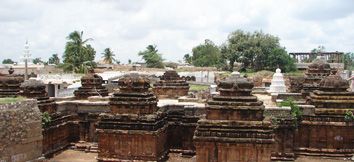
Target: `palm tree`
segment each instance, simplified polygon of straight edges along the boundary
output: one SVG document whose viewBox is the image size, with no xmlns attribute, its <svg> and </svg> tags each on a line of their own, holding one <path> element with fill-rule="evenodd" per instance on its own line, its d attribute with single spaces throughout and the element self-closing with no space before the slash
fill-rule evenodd
<svg viewBox="0 0 354 162">
<path fill-rule="evenodd" d="M 111 64 L 114 62 L 116 62 L 115 55 L 111 50 L 110 48 L 106 48 L 102 54 L 103 56 L 101 57 L 105 60 L 102 60 L 106 63 Z"/>
<path fill-rule="evenodd" d="M 95 57 L 95 50 L 86 42 L 93 40 L 92 38 L 84 39 L 83 38 L 83 32 L 75 31 L 71 33 L 70 33 L 68 37 L 67 36 L 68 41 L 66 44 L 65 51 L 63 56 L 64 70 L 68 71 L 72 71 L 82 73 L 84 72 L 82 66 L 85 65 L 84 62 L 91 61 L 92 63 Z"/>
</svg>

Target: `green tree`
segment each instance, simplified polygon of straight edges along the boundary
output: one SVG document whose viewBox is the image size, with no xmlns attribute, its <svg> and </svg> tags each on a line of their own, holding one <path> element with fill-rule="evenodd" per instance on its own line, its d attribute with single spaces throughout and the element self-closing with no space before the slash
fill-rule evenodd
<svg viewBox="0 0 354 162">
<path fill-rule="evenodd" d="M 128 64 L 131 64 L 132 63 L 131 59 L 128 59 Z"/>
<path fill-rule="evenodd" d="M 48 59 L 48 63 L 51 64 L 53 64 L 58 65 L 60 62 L 60 58 L 59 60 L 58 54 L 54 54 Z"/>
<path fill-rule="evenodd" d="M 325 47 L 323 45 L 319 45 L 318 47 L 311 50 L 311 53 L 320 53 L 325 52 Z"/>
<path fill-rule="evenodd" d="M 344 67 L 346 70 L 353 70 L 354 68 L 354 53 L 347 53 L 343 55 L 343 59 Z"/>
<path fill-rule="evenodd" d="M 199 66 L 203 67 L 212 66 L 216 66 L 219 64 L 225 62 L 222 60 L 221 53 L 221 52 L 218 46 L 217 46 L 210 40 L 206 39 L 204 43 L 197 46 L 192 49 L 192 59 L 191 61 L 194 66 Z"/>
<path fill-rule="evenodd" d="M 103 56 L 101 57 L 105 60 L 102 60 L 106 63 L 111 64 L 114 62 L 118 62 L 117 61 L 115 58 L 115 54 L 112 52 L 110 48 L 106 48 L 102 54 Z"/>
<path fill-rule="evenodd" d="M 268 62 L 266 62 L 266 66 L 265 64 L 267 70 L 275 71 L 275 69 L 279 67 L 281 69 L 286 72 L 295 71 L 296 69 L 295 63 L 294 59 L 291 58 L 283 48 L 275 48 L 270 54 L 268 57 Z M 276 65 L 278 66 L 273 66 Z"/>
<path fill-rule="evenodd" d="M 159 54 L 157 49 L 156 46 L 157 45 L 148 45 L 145 51 L 141 51 L 137 54 L 140 56 L 144 59 L 147 65 L 147 67 L 152 68 L 164 68 L 163 60 L 161 54 Z"/>
<path fill-rule="evenodd" d="M 2 62 L 2 64 L 14 64 L 15 62 L 11 59 L 4 59 Z"/>
<path fill-rule="evenodd" d="M 256 31 L 252 33 L 239 30 L 237 30 L 229 35 L 226 43 L 224 43 L 221 49 L 222 56 L 228 59 L 229 63 L 229 70 L 232 70 L 235 62 L 240 62 L 244 68 L 252 69 L 256 71 L 263 70 L 275 70 L 278 66 L 285 67 L 285 64 L 293 64 L 295 63 L 292 61 L 285 62 L 284 59 L 285 58 L 292 60 L 288 55 L 284 48 L 280 46 L 279 38 L 271 35 L 270 34 L 266 34 L 260 31 Z M 271 60 L 277 57 L 277 61 Z M 289 65 L 291 67 L 294 65 Z M 283 69 L 286 71 L 288 69 Z M 288 68 L 289 69 L 293 68 Z"/>
<path fill-rule="evenodd" d="M 44 64 L 45 62 L 40 59 L 42 58 L 37 57 L 39 58 L 35 58 L 32 60 L 33 64 Z"/>
<path fill-rule="evenodd" d="M 75 31 L 71 33 L 70 33 L 68 37 L 67 36 L 68 41 L 65 47 L 65 51 L 63 57 L 63 63 L 64 63 L 63 67 L 65 71 L 72 71 L 78 73 L 83 73 L 87 72 L 87 69 L 95 66 L 94 60 L 96 52 L 89 43 L 88 45 L 87 42 L 92 40 L 92 38 L 84 39 L 83 38 L 83 32 Z"/>
<path fill-rule="evenodd" d="M 192 64 L 192 58 L 189 54 L 185 54 L 183 58 L 184 62 L 190 64 Z"/>
</svg>

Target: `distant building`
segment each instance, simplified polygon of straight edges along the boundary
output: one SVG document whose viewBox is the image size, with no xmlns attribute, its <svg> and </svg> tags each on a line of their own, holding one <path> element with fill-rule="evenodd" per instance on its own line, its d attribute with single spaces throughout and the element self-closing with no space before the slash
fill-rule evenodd
<svg viewBox="0 0 354 162">
<path fill-rule="evenodd" d="M 289 53 L 292 58 L 296 61 L 296 65 L 297 69 L 302 70 L 308 69 L 307 68 L 307 67 L 311 62 L 313 60 L 319 56 L 323 57 L 330 65 L 333 68 L 340 69 L 344 69 L 344 65 L 343 60 L 344 53 L 343 52 L 339 52 L 335 51 L 337 52 L 326 52 L 314 53 L 308 52 L 310 53 L 302 52 L 297 52 Z"/>
</svg>

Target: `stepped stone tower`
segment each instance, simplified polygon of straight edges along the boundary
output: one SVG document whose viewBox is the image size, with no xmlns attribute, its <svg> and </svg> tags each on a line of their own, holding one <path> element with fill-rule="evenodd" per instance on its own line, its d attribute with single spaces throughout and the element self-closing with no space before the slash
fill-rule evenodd
<svg viewBox="0 0 354 162">
<path fill-rule="evenodd" d="M 108 96 L 108 90 L 104 87 L 102 86 L 103 82 L 103 81 L 102 77 L 96 74 L 95 74 L 93 69 L 91 69 L 86 75 L 81 78 L 81 83 L 82 85 L 78 90 L 74 91 L 74 94 L 76 98 L 81 99 L 86 99 L 91 96 Z"/>
<path fill-rule="evenodd" d="M 339 76 L 331 75 L 324 78 L 319 84 L 319 89 L 312 92 L 308 98 L 308 104 L 311 104 L 315 106 L 314 112 L 308 115 L 304 115 L 297 134 L 296 135 L 296 150 L 298 154 L 324 156 L 337 156 L 350 157 L 354 155 L 354 123 L 353 118 L 350 114 L 354 114 L 354 92 L 346 91 L 349 87 L 348 81 L 344 80 Z"/>
<path fill-rule="evenodd" d="M 221 94 L 213 97 L 208 103 L 206 110 L 206 119 L 202 119 L 198 121 L 198 126 L 195 132 L 194 139 L 196 147 L 197 162 L 217 162 L 238 161 L 242 162 L 253 161 L 270 161 L 272 148 L 274 144 L 274 137 L 273 128 L 270 121 L 264 121 L 264 115 L 263 117 L 264 107 L 263 102 L 260 101 L 254 96 L 250 94 L 254 85 L 246 78 L 236 76 L 232 76 L 222 81 L 218 84 L 218 88 Z"/>
<path fill-rule="evenodd" d="M 308 67 L 306 72 L 305 73 L 305 78 L 303 83 L 302 84 L 302 88 L 301 93 L 302 93 L 304 97 L 309 95 L 309 93 L 319 88 L 319 84 L 322 79 L 330 75 L 332 70 L 329 64 L 329 63 L 326 62 L 324 58 L 320 58 L 320 57 L 313 60 L 313 61 Z"/>
<path fill-rule="evenodd" d="M 97 130 L 98 134 L 98 144 L 99 148 L 98 161 L 131 161 L 135 160 L 139 161 L 163 161 L 166 159 L 168 151 L 166 140 L 167 134 L 167 130 L 166 115 L 162 112 L 158 111 L 157 104 L 157 97 L 149 90 L 150 86 L 150 82 L 148 78 L 135 74 L 129 74 L 118 80 L 119 91 L 114 93 L 109 102 L 111 110 L 111 114 L 101 114 Z"/>
<path fill-rule="evenodd" d="M 9 69 L 9 73 L 8 75 L 4 75 L 0 74 L 0 98 L 7 97 L 17 97 L 20 91 L 20 86 L 21 84 L 24 80 L 25 79 L 21 76 L 13 74 L 14 72 L 13 68 L 11 68 Z"/>
<path fill-rule="evenodd" d="M 29 79 L 22 83 L 20 87 L 21 90 L 20 95 L 28 98 L 32 98 L 37 99 L 37 103 L 39 108 L 42 113 L 45 112 L 49 112 L 47 113 L 52 114 L 56 112 L 56 105 L 54 101 L 54 100 L 49 98 L 47 93 L 45 89 L 45 84 L 41 81 L 33 79 Z"/>
<path fill-rule="evenodd" d="M 175 70 L 170 70 L 168 71 L 167 71 L 161 76 L 160 81 L 154 84 L 154 86 L 153 90 L 155 94 L 159 96 L 159 98 L 177 98 L 181 96 L 186 96 L 188 93 L 189 89 L 189 85 L 184 79 L 179 76 Z"/>
</svg>

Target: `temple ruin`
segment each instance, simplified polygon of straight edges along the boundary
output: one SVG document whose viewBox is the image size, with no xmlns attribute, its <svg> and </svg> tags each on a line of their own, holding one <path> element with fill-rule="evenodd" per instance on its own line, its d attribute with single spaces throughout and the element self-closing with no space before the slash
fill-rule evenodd
<svg viewBox="0 0 354 162">
<path fill-rule="evenodd" d="M 319 90 L 316 90 L 310 93 L 308 100 L 308 104 L 314 105 L 315 107 L 310 114 L 305 114 L 296 133 L 295 145 L 295 149 L 298 155 L 326 156 L 343 157 L 349 157 L 353 156 L 354 150 L 354 122 L 346 119 L 345 115 L 349 112 L 354 112 L 354 92 L 346 91 L 349 87 L 348 82 L 339 76 L 334 75 L 330 75 L 321 80 L 319 84 Z"/>
<path fill-rule="evenodd" d="M 158 111 L 157 102 L 157 97 L 149 90 L 150 86 L 150 81 L 145 77 L 134 74 L 124 76 L 118 81 L 119 91 L 114 93 L 109 102 L 111 111 L 111 113 L 101 114 L 97 129 L 98 133 L 98 145 L 99 149 L 98 158 L 99 161 L 119 161 L 130 160 L 153 161 L 164 161 L 167 157 L 168 152 L 167 143 L 167 132 L 166 117 L 165 113 Z"/>
<path fill-rule="evenodd" d="M 96 74 L 95 74 L 93 69 L 91 69 L 86 75 L 81 78 L 81 81 L 82 87 L 81 87 L 77 90 L 74 92 L 75 96 L 79 99 L 86 99 L 91 96 L 108 96 L 108 90 L 104 87 L 102 86 L 103 82 L 103 81 L 102 77 Z"/>
<path fill-rule="evenodd" d="M 16 97 L 20 91 L 20 85 L 24 80 L 25 79 L 21 76 L 13 74 L 14 72 L 15 71 L 11 68 L 7 71 L 10 73 L 6 75 L 0 74 L 0 98 L 7 97 Z"/>
<path fill-rule="evenodd" d="M 308 67 L 305 73 L 305 76 L 304 81 L 302 85 L 301 92 L 303 95 L 304 96 L 308 96 L 310 92 L 311 92 L 318 89 L 319 88 L 319 84 L 322 79 L 330 75 L 332 70 L 330 66 L 324 59 L 320 58 L 316 58 L 316 59 L 312 61 L 312 62 Z"/>
<path fill-rule="evenodd" d="M 218 87 L 220 94 L 215 96 L 209 101 L 206 107 L 206 119 L 199 120 L 197 129 L 195 133 L 194 141 L 196 146 L 197 162 L 228 161 L 269 161 L 274 144 L 274 135 L 273 128 L 270 121 L 264 120 L 263 111 L 264 113 L 264 106 L 262 102 L 256 99 L 257 97 L 250 95 L 254 84 L 245 78 L 236 76 L 231 76 L 231 77 L 219 82 Z"/>
<path fill-rule="evenodd" d="M 168 70 L 170 71 L 166 71 L 160 78 L 160 81 L 159 81 L 152 86 L 154 86 L 153 90 L 156 95 L 160 98 L 177 98 L 181 96 L 186 96 L 188 93 L 189 88 L 189 84 L 186 81 L 186 80 L 180 77 L 175 70 Z"/>
<path fill-rule="evenodd" d="M 329 69 L 324 62 L 317 62 L 315 66 L 311 66 L 308 71 L 308 81 L 312 79 L 315 88 L 308 88 L 308 95 L 304 97 L 299 93 L 291 93 L 298 105 L 301 112 L 300 116 L 294 116 L 292 107 L 269 107 L 257 97 L 251 94 L 254 84 L 248 79 L 235 72 L 223 80 L 219 80 L 217 89 L 219 93 L 213 96 L 205 102 L 180 100 L 173 96 L 166 96 L 158 99 L 151 89 L 151 83 L 147 76 L 135 74 L 126 74 L 117 81 L 118 89 L 107 97 L 100 96 L 92 93 L 92 96 L 53 98 L 48 97 L 44 83 L 38 80 L 30 79 L 19 85 L 20 76 L 8 75 L 0 75 L 8 84 L 16 82 L 16 86 L 12 86 L 12 94 L 24 96 L 26 100 L 15 104 L 0 105 L 0 116 L 6 119 L 0 123 L 0 127 L 7 133 L 0 134 L 6 147 L 24 145 L 20 140 L 27 141 L 32 146 L 12 152 L 0 145 L 0 160 L 12 158 L 30 160 L 35 159 L 50 158 L 64 150 L 71 149 L 93 153 L 97 153 L 97 160 L 102 162 L 115 161 L 171 161 L 177 155 L 192 161 L 203 162 L 246 161 L 294 161 L 299 157 L 332 157 L 349 158 L 354 155 L 353 141 L 354 119 L 350 114 L 354 112 L 354 92 L 348 92 L 348 82 L 336 75 L 328 75 L 333 69 Z M 85 77 L 85 82 L 86 92 L 92 92 L 95 86 L 91 86 L 91 91 L 86 85 L 102 85 L 102 81 L 98 81 L 100 77 L 93 77 L 97 74 L 89 73 L 90 77 Z M 177 79 L 176 75 L 171 72 L 165 79 Z M 11 139 L 11 132 L 20 132 Z M 35 128 L 27 130 L 33 121 Z M 14 117 L 10 115 L 13 111 L 18 111 Z M 30 132 L 35 138 L 27 138 Z M 20 121 L 27 116 L 31 116 L 23 122 Z M 43 125 L 39 125 L 41 116 Z"/>
</svg>

